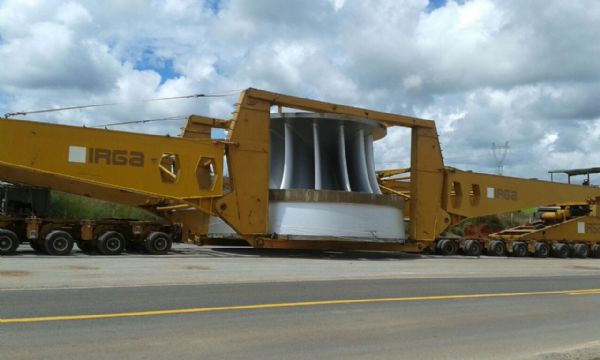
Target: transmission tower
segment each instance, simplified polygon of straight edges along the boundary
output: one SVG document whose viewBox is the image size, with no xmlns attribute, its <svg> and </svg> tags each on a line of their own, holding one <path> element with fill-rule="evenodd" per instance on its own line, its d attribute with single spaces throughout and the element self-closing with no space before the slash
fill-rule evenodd
<svg viewBox="0 0 600 360">
<path fill-rule="evenodd" d="M 504 163 L 509 149 L 509 143 L 507 140 L 504 145 L 496 145 L 493 141 L 492 146 L 492 152 L 495 162 L 496 170 L 496 174 L 498 175 L 502 175 Z"/>
</svg>

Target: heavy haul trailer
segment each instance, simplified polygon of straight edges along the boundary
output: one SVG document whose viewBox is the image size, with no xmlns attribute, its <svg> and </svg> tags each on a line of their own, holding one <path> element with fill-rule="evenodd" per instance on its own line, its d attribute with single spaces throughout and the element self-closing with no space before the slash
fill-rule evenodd
<svg viewBox="0 0 600 360">
<path fill-rule="evenodd" d="M 176 225 L 167 225 L 149 221 L 114 219 L 84 220 L 73 220 L 30 217 L 25 218 L 5 216 L 0 216 L 0 255 L 11 255 L 15 253 L 20 243 L 27 241 L 34 250 L 53 255 L 69 255 L 75 243 L 83 252 L 97 252 L 104 255 L 119 255 L 126 249 L 143 249 L 154 255 L 164 254 L 170 250 L 173 241 L 178 241 L 180 234 Z"/>
<path fill-rule="evenodd" d="M 51 218 L 47 216 L 50 204 L 50 191 L 46 188 L 42 188 L 0 183 L 0 255 L 7 255 L 14 254 L 21 242 L 28 241 L 30 246 L 37 251 L 45 252 L 51 255 L 66 255 L 70 253 L 75 242 L 81 250 L 86 252 L 97 251 L 104 255 L 118 255 L 126 248 L 143 248 L 151 254 L 161 254 L 168 251 L 173 241 L 180 241 L 179 226 L 150 221 L 118 219 L 76 220 Z"/>
<path fill-rule="evenodd" d="M 589 256 L 600 258 L 600 220 L 597 204 L 589 203 L 575 203 L 571 202 L 536 209 L 533 222 L 495 233 L 489 236 L 488 247 L 492 255 L 503 255 L 508 247 L 512 249 L 512 253 L 517 256 L 524 256 L 530 253 L 537 257 L 545 257 L 551 255 L 562 258 L 570 257 L 585 258 Z M 584 169 L 555 170 L 549 171 L 552 180 L 554 174 L 562 173 L 567 175 L 569 185 L 573 176 L 584 176 L 583 185 L 590 186 L 590 174 L 600 173 L 600 168 L 586 168 Z"/>
<path fill-rule="evenodd" d="M 526 256 L 529 252 L 537 257 L 546 257 L 550 255 L 562 258 L 570 257 L 585 258 L 589 256 L 600 257 L 600 219 L 597 214 L 597 208 L 588 204 L 570 203 L 557 206 L 537 208 L 536 220 L 530 223 L 501 231 L 490 235 L 489 246 L 493 255 L 504 255 L 507 247 L 512 249 L 512 253 L 517 256 Z"/>
<path fill-rule="evenodd" d="M 272 248 L 349 249 L 370 249 L 417 252 L 441 248 L 446 254 L 454 253 L 461 243 L 439 237 L 448 227 L 469 217 L 482 216 L 568 201 L 599 202 L 600 190 L 595 188 L 466 172 L 444 166 L 440 145 L 434 121 L 300 98 L 249 88 L 242 93 L 233 117 L 230 121 L 191 115 L 180 138 L 84 128 L 10 119 L 0 119 L 0 178 L 140 207 L 182 224 L 184 238 L 202 239 L 210 236 L 212 221 L 217 219 L 252 246 Z M 411 128 L 410 178 L 399 181 L 377 181 L 372 160 L 372 141 L 385 136 L 386 128 L 393 125 Z M 225 140 L 210 139 L 210 131 L 214 128 L 226 129 L 228 134 Z M 224 192 L 224 161 L 225 157 L 229 174 L 228 191 Z M 410 229 L 404 233 L 404 213 L 410 220 Z M 298 109 L 305 113 L 286 113 L 286 109 Z M 277 114 L 270 113 L 274 105 L 280 110 Z"/>
<path fill-rule="evenodd" d="M 484 252 L 492 256 L 503 256 L 508 254 L 519 257 L 530 255 L 541 257 L 553 256 L 562 257 L 570 256 L 579 257 L 595 256 L 600 258 L 600 233 L 594 229 L 600 228 L 600 217 L 597 212 L 600 188 L 587 186 L 590 180 L 582 186 L 564 184 L 535 180 L 529 180 L 460 171 L 446 166 L 446 174 L 444 202 L 452 218 L 451 224 L 455 225 L 469 218 L 505 213 L 530 208 L 527 204 L 532 204 L 546 197 L 545 203 L 554 205 L 538 208 L 535 222 L 492 234 L 487 238 L 458 238 L 454 236 L 445 237 L 441 234 L 436 241 L 434 250 L 443 255 L 452 255 L 461 250 L 465 255 L 478 256 Z M 378 172 L 378 180 L 383 191 L 410 198 L 410 169 L 392 169 Z M 572 199 L 587 199 L 574 202 L 566 200 L 570 195 Z M 464 205 L 462 201 L 467 201 L 468 206 L 461 208 L 455 205 Z M 488 205 L 480 208 L 482 201 L 487 201 Z M 579 228 L 572 227 L 575 223 L 579 224 Z M 466 190 L 468 196 L 461 195 Z M 491 200 L 496 203 L 490 207 Z M 566 199 L 557 202 L 558 198 Z M 502 198 L 503 202 L 495 202 Z"/>
</svg>

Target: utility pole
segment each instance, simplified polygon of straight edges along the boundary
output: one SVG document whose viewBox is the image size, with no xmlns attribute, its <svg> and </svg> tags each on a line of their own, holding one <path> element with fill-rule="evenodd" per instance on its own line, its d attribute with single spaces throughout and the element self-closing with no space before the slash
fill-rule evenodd
<svg viewBox="0 0 600 360">
<path fill-rule="evenodd" d="M 496 145 L 493 141 L 492 146 L 492 152 L 495 162 L 496 170 L 496 174 L 498 175 L 502 175 L 503 173 L 503 168 L 504 164 L 509 148 L 509 143 L 507 140 L 504 145 Z"/>
</svg>

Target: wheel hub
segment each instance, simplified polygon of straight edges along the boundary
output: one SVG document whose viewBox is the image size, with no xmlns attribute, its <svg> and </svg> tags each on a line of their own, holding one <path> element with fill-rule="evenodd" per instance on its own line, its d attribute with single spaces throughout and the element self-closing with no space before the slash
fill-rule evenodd
<svg viewBox="0 0 600 360">
<path fill-rule="evenodd" d="M 106 246 L 108 250 L 112 251 L 116 251 L 120 248 L 121 242 L 120 240 L 115 238 L 111 238 L 106 242 Z"/>
<path fill-rule="evenodd" d="M 167 241 L 164 239 L 160 238 L 155 241 L 155 246 L 157 250 L 161 251 L 165 249 L 166 249 L 167 245 Z"/>
<path fill-rule="evenodd" d="M 2 237 L 1 239 L 0 237 L 0 249 L 3 250 L 7 250 L 10 248 L 11 244 L 12 243 L 10 239 L 6 237 Z"/>
<path fill-rule="evenodd" d="M 67 239 L 60 237 L 55 240 L 53 244 L 56 251 L 64 251 L 68 247 L 68 243 Z"/>
</svg>

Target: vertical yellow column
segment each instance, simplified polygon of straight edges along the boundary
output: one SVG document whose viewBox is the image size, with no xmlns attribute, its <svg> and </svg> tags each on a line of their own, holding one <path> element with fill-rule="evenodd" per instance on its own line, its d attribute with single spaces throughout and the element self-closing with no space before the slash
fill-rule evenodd
<svg viewBox="0 0 600 360">
<path fill-rule="evenodd" d="M 268 220 L 269 149 L 270 103 L 266 101 L 252 98 L 247 90 L 241 96 L 228 139 L 232 144 L 228 145 L 226 152 L 228 163 L 228 170 L 233 191 L 225 196 L 216 203 L 215 211 L 225 222 L 242 235 L 266 234 L 268 230 Z"/>
<path fill-rule="evenodd" d="M 410 202 L 410 239 L 424 241 L 433 241 L 450 223 L 450 217 L 442 208 L 442 198 L 444 182 L 444 168 L 438 136 L 435 128 L 413 127 L 412 132 Z"/>
</svg>

